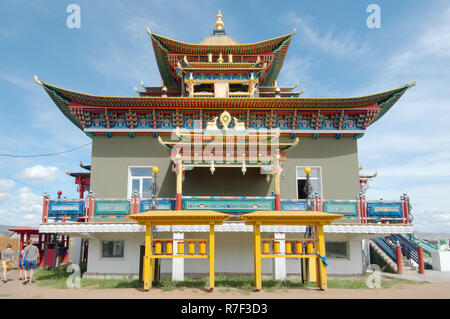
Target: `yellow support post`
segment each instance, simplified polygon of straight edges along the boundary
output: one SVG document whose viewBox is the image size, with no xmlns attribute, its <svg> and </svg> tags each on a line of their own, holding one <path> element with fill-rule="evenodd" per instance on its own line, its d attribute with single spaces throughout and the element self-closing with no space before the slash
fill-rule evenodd
<svg viewBox="0 0 450 319">
<path fill-rule="evenodd" d="M 318 257 L 317 262 L 318 260 L 318 276 L 317 281 L 318 287 L 322 290 L 326 290 L 327 288 L 327 280 L 326 267 L 320 257 Z M 318 240 L 318 245 L 316 248 L 316 253 L 320 256 L 324 257 L 326 256 L 325 247 L 324 233 L 323 229 L 323 225 L 316 225 L 315 228 L 316 237 Z"/>
<path fill-rule="evenodd" d="M 254 271 L 255 289 L 256 291 L 260 291 L 262 286 L 261 275 L 261 241 L 260 224 L 255 224 L 254 227 Z"/>
<path fill-rule="evenodd" d="M 150 224 L 146 224 L 145 245 L 145 250 L 144 263 L 143 276 L 144 286 L 144 290 L 149 290 L 151 287 L 152 283 L 151 268 L 152 270 L 151 263 L 151 259 L 152 251 L 151 253 L 152 239 L 152 229 Z"/>
<path fill-rule="evenodd" d="M 309 282 L 317 282 L 317 265 L 316 260 L 315 258 L 311 258 L 307 260 L 306 261 L 304 261 L 308 263 L 309 277 Z M 306 253 L 307 255 L 311 255 L 314 254 L 314 246 L 312 241 L 308 241 L 306 245 Z"/>
<path fill-rule="evenodd" d="M 210 224 L 209 245 L 209 282 L 210 292 L 212 292 L 214 288 L 215 284 L 215 270 L 214 266 L 215 258 L 215 241 L 214 224 Z"/>
</svg>

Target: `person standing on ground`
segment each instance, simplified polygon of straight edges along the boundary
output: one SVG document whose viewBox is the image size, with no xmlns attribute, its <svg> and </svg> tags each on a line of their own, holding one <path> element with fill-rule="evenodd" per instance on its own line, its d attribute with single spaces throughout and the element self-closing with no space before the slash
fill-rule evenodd
<svg viewBox="0 0 450 319">
<path fill-rule="evenodd" d="M 19 275 L 19 280 L 21 280 L 21 281 L 25 279 L 25 275 L 24 264 L 23 266 L 24 262 L 23 253 L 24 248 L 20 251 L 19 252 L 19 261 L 18 265 Z M 26 243 L 25 246 L 26 248 Z"/>
<path fill-rule="evenodd" d="M 27 246 L 23 251 L 24 264 L 25 274 L 25 279 L 23 283 L 23 284 L 27 284 L 27 280 L 29 284 L 32 284 L 33 272 L 36 268 L 37 270 L 37 260 L 39 256 L 39 252 L 38 248 L 34 245 L 33 246 L 33 241 L 30 239 Z M 26 279 L 29 275 L 29 280 Z"/>
<path fill-rule="evenodd" d="M 3 281 L 5 284 L 8 280 L 7 276 L 8 276 L 9 269 L 11 269 L 12 268 L 14 252 L 11 249 L 12 245 L 8 243 L 7 248 L 2 252 L 1 259 L 2 266 L 3 272 Z"/>
</svg>

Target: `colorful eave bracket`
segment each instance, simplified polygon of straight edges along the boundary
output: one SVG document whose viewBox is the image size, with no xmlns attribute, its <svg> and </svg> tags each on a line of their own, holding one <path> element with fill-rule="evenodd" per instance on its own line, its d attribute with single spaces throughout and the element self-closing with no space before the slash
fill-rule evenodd
<svg viewBox="0 0 450 319">
<path fill-rule="evenodd" d="M 281 134 L 294 136 L 299 135 L 311 135 L 315 138 L 320 136 L 335 135 L 337 139 L 344 135 L 350 135 L 357 139 L 362 136 L 367 128 L 382 117 L 416 81 L 398 88 L 366 96 L 337 98 L 310 98 L 306 97 L 272 98 L 252 98 L 242 97 L 238 98 L 156 97 L 141 96 L 135 97 L 100 96 L 76 92 L 60 88 L 41 81 L 35 76 L 35 82 L 42 86 L 63 114 L 78 127 L 90 136 L 97 134 L 128 134 L 132 137 L 138 133 L 149 134 L 169 134 L 177 127 L 184 127 L 182 121 L 177 119 L 179 114 L 192 117 L 191 122 L 199 114 L 203 114 L 203 124 L 224 110 L 228 110 L 233 116 L 242 115 L 247 128 L 280 128 Z M 145 116 L 149 119 L 145 125 L 135 124 L 137 116 Z M 353 127 L 344 126 L 344 116 L 350 116 Z M 114 123 L 107 116 L 116 116 L 118 120 Z M 103 120 L 93 119 L 94 116 L 103 116 Z M 258 127 L 255 126 L 258 121 L 263 125 Z M 96 122 L 104 124 L 95 127 Z M 164 116 L 169 118 L 166 124 Z M 331 127 L 326 127 L 327 122 Z"/>
</svg>

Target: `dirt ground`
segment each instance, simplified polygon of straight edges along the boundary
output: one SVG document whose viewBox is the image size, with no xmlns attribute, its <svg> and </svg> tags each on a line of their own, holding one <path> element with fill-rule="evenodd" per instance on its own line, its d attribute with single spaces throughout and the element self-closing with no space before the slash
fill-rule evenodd
<svg viewBox="0 0 450 319">
<path fill-rule="evenodd" d="M 156 299 L 330 299 L 414 299 L 450 299 L 450 282 L 401 284 L 395 284 L 392 288 L 369 289 L 329 289 L 325 291 L 321 291 L 315 288 L 268 289 L 257 292 L 246 292 L 241 289 L 217 287 L 213 293 L 204 288 L 191 288 L 175 289 L 171 291 L 164 291 L 160 289 L 153 289 L 148 292 L 138 289 L 127 288 L 119 289 L 103 289 L 87 288 L 61 289 L 38 286 L 35 282 L 31 285 L 24 285 L 18 279 L 17 271 L 12 271 L 10 275 L 11 280 L 6 283 L 0 282 L 0 299 L 37 299 L 41 298 L 48 299 L 121 299 L 141 299 L 145 298 Z"/>
</svg>

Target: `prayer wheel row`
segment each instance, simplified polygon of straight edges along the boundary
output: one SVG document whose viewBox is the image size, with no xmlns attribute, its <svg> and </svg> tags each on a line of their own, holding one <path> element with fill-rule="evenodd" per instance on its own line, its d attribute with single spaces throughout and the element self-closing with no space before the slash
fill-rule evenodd
<svg viewBox="0 0 450 319">
<path fill-rule="evenodd" d="M 304 248 L 303 250 L 304 243 L 301 241 L 285 241 L 285 254 L 294 254 L 293 250 L 292 249 L 294 244 L 295 248 L 295 253 L 300 255 L 303 254 Z M 311 241 L 305 242 L 306 246 L 306 255 L 309 255 L 314 254 L 314 243 Z M 281 252 L 280 245 L 280 241 L 273 241 L 273 253 L 276 254 L 280 254 Z M 263 254 L 270 254 L 270 241 L 263 241 Z"/>
<path fill-rule="evenodd" d="M 163 242 L 161 241 L 155 241 L 154 250 L 154 255 L 163 255 Z M 165 246 L 165 250 L 164 254 L 167 255 L 173 255 L 173 242 L 171 241 L 165 241 L 166 245 Z M 206 249 L 206 241 L 200 241 L 199 244 L 199 254 L 201 255 L 205 255 L 207 254 Z M 188 255 L 195 255 L 195 241 L 189 241 L 188 244 Z M 179 255 L 183 255 L 184 253 L 184 242 L 177 242 L 177 254 Z"/>
</svg>

